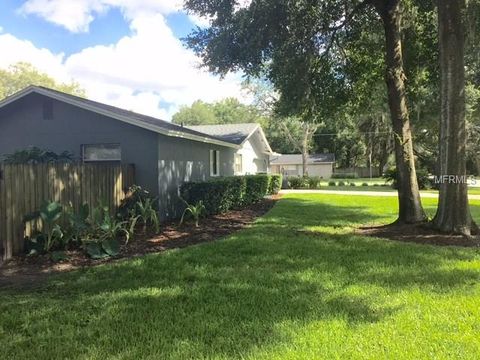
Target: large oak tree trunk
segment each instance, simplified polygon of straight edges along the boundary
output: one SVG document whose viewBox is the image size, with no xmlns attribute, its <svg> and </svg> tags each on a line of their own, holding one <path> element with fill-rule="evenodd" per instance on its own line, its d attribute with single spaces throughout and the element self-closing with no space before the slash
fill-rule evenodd
<svg viewBox="0 0 480 360">
<path fill-rule="evenodd" d="M 374 5 L 383 22 L 386 40 L 386 80 L 388 91 L 388 99 L 395 140 L 395 155 L 398 180 L 399 217 L 397 222 L 404 223 L 416 223 L 425 221 L 426 217 L 422 207 L 420 197 L 415 168 L 411 130 L 405 90 L 405 79 L 401 38 L 401 15 L 400 0 L 376 0 Z"/>
<path fill-rule="evenodd" d="M 466 178 L 466 132 L 465 109 L 465 81 L 464 58 L 465 26 L 464 22 L 465 0 L 453 0 L 445 1 L 438 1 L 439 45 L 440 51 L 441 97 L 440 139 L 439 154 L 439 165 L 440 175 L 453 175 L 459 177 L 441 183 L 440 187 L 438 208 L 433 223 L 436 228 L 445 232 L 470 235 L 472 227 L 474 227 L 469 208 L 467 187 Z"/>
</svg>

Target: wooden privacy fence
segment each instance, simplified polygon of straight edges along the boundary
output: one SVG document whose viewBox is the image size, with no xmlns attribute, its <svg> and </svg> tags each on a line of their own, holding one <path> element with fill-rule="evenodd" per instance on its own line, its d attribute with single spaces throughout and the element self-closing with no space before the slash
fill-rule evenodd
<svg viewBox="0 0 480 360">
<path fill-rule="evenodd" d="M 34 229 L 42 226 L 36 222 L 23 223 L 24 216 L 36 211 L 44 201 L 56 201 L 62 204 L 72 204 L 76 211 L 82 204 L 87 203 L 92 207 L 97 205 L 101 202 L 106 205 L 113 211 L 125 196 L 125 190 L 134 184 L 134 165 L 74 164 L 60 164 L 12 165 L 0 164 L 0 258 L 7 259 L 23 251 L 24 241 L 25 236 L 30 234 Z"/>
</svg>

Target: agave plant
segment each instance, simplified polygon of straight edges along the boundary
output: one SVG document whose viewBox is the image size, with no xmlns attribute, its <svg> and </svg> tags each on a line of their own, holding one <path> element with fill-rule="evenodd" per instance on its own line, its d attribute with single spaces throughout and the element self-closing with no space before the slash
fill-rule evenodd
<svg viewBox="0 0 480 360">
<path fill-rule="evenodd" d="M 198 227 L 199 225 L 199 221 L 202 215 L 205 213 L 206 209 L 204 205 L 202 200 L 198 201 L 195 205 L 191 204 L 188 204 L 183 198 L 182 200 L 186 205 L 187 206 L 182 215 L 179 225 L 182 225 L 186 214 L 190 213 L 193 218 L 195 222 L 195 226 Z"/>
<path fill-rule="evenodd" d="M 155 234 L 159 233 L 160 226 L 157 212 L 154 207 L 156 199 L 150 198 L 142 199 L 136 202 L 135 208 L 131 210 L 130 227 L 130 233 L 134 233 L 135 228 L 138 222 L 143 223 L 143 233 L 146 234 L 148 224 L 151 224 L 154 228 Z"/>
</svg>

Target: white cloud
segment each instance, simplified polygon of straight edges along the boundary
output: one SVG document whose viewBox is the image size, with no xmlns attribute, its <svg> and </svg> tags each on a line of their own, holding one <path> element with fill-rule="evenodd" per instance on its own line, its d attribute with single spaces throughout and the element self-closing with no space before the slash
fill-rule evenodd
<svg viewBox="0 0 480 360">
<path fill-rule="evenodd" d="M 3 31 L 3 27 L 1 25 L 0 27 L 0 33 L 4 32 Z"/>
<path fill-rule="evenodd" d="M 32 42 L 24 40 L 20 40 L 8 33 L 0 35 L 0 51 L 2 55 L 0 58 L 0 67 L 5 68 L 17 62 L 24 61 L 34 63 L 37 68 L 43 72 L 46 72 L 57 79 L 64 81 L 69 80 L 69 77 L 63 65 L 64 53 L 54 54 L 49 50 L 44 48 L 37 48 Z"/>
<path fill-rule="evenodd" d="M 63 27 L 72 32 L 87 32 L 90 24 L 96 16 L 103 14 L 110 9 L 114 7 L 120 8 L 126 18 L 131 20 L 141 15 L 155 13 L 168 14 L 180 10 L 182 6 L 182 0 L 72 0 L 68 1 L 62 0 L 27 0 L 19 10 L 21 14 L 28 15 L 36 15 L 50 22 Z"/>
<path fill-rule="evenodd" d="M 0 34 L 0 66 L 5 67 L 18 61 L 27 61 L 58 79 L 64 81 L 75 79 L 86 89 L 89 98 L 127 109 L 169 120 L 181 105 L 189 105 L 198 98 L 209 102 L 232 96 L 244 102 L 249 102 L 241 90 L 239 75 L 229 75 L 222 81 L 204 71 L 198 69 L 198 58 L 189 50 L 184 48 L 181 42 L 175 37 L 161 13 L 137 13 L 130 23 L 131 34 L 122 38 L 115 45 L 89 47 L 67 57 L 63 54 L 54 54 L 50 50 L 37 48 L 31 42 L 18 39 L 9 34 Z"/>
</svg>

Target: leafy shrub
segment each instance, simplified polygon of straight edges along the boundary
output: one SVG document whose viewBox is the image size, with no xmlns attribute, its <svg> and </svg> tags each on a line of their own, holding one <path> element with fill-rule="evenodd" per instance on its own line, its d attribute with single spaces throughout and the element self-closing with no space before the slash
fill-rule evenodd
<svg viewBox="0 0 480 360">
<path fill-rule="evenodd" d="M 432 188 L 432 182 L 429 177 L 428 171 L 423 168 L 421 168 L 416 170 L 417 179 L 418 185 L 420 190 Z"/>
<path fill-rule="evenodd" d="M 368 187 L 369 185 L 369 184 L 365 182 L 361 184 L 363 185 L 361 186 L 365 187 Z M 374 183 L 374 185 L 375 185 L 375 184 Z"/>
<path fill-rule="evenodd" d="M 242 207 L 261 200 L 272 191 L 271 179 L 272 175 L 262 174 L 257 175 L 237 176 L 218 178 L 203 182 L 196 182 L 184 183 L 180 188 L 180 197 L 189 204 L 197 204 L 202 201 L 207 215 L 211 215 L 225 212 L 231 209 Z"/>
<path fill-rule="evenodd" d="M 206 213 L 209 215 L 223 213 L 233 208 L 240 208 L 244 203 L 244 197 L 246 193 L 246 178 L 242 176 L 238 176 L 234 177 L 230 177 L 218 178 L 203 182 L 195 182 L 185 183 L 181 186 L 180 191 L 181 198 L 190 204 L 196 204 L 200 201 L 202 201 L 206 209 Z"/>
<path fill-rule="evenodd" d="M 138 202 L 145 203 L 146 200 L 152 198 L 149 192 L 141 187 L 137 185 L 132 185 L 128 190 L 126 196 L 122 201 L 118 209 L 118 213 L 119 217 L 125 220 L 131 217 L 132 211 L 137 211 L 137 206 Z M 154 208 L 156 209 L 156 205 Z"/>
<path fill-rule="evenodd" d="M 328 184 L 328 186 L 336 186 L 336 182 L 334 181 L 329 181 Z"/>
<path fill-rule="evenodd" d="M 5 155 L 3 161 L 8 164 L 28 164 L 51 163 L 56 163 L 60 162 L 65 163 L 73 162 L 74 158 L 72 153 L 65 151 L 59 154 L 52 151 L 46 150 L 41 149 L 37 147 L 31 147 L 26 149 L 22 150 L 15 151 L 14 153 Z"/>
<path fill-rule="evenodd" d="M 336 179 L 354 179 L 358 177 L 359 176 L 355 173 L 336 173 L 332 174 L 331 178 Z"/>
<path fill-rule="evenodd" d="M 283 181 L 282 175 L 278 174 L 273 174 L 271 175 L 270 176 L 270 181 L 268 193 L 270 195 L 279 194 L 277 193 L 281 190 L 282 184 L 282 179 Z"/>
<path fill-rule="evenodd" d="M 374 183 L 373 186 L 377 187 L 380 186 L 378 183 Z"/>
<path fill-rule="evenodd" d="M 345 182 L 341 181 L 339 181 L 338 184 L 338 186 L 345 186 L 346 185 Z"/>
<path fill-rule="evenodd" d="M 314 177 L 308 177 L 307 182 L 308 180 L 308 185 L 310 189 L 316 189 L 320 186 L 321 182 L 321 178 L 317 176 L 312 176 Z"/>
<path fill-rule="evenodd" d="M 245 176 L 246 182 L 246 189 L 244 198 L 244 202 L 246 205 L 258 202 L 264 198 L 268 194 L 270 182 L 270 176 L 265 174 L 259 174 L 257 175 L 251 175 Z"/>
<path fill-rule="evenodd" d="M 60 226 L 59 221 L 63 213 L 63 208 L 61 204 L 53 201 L 44 201 L 39 210 L 24 217 L 24 222 L 39 219 L 41 219 L 43 224 L 44 232 L 37 234 L 39 244 L 41 238 L 43 241 L 43 251 L 48 252 L 55 248 L 63 245 L 64 233 Z"/>
<path fill-rule="evenodd" d="M 396 189 L 398 188 L 397 183 L 397 172 L 396 168 L 388 168 L 384 173 L 382 177 L 385 179 L 385 182 L 391 183 L 392 188 Z"/>
<path fill-rule="evenodd" d="M 93 209 L 88 219 L 88 222 L 90 226 L 88 238 L 83 240 L 85 249 L 88 255 L 94 259 L 99 259 L 111 256 L 116 256 L 120 250 L 120 244 L 118 240 L 119 236 L 125 236 L 125 244 L 127 244 L 131 236 L 128 226 L 128 221 L 123 221 L 117 217 L 110 215 L 108 207 L 100 205 Z"/>
<path fill-rule="evenodd" d="M 421 190 L 430 188 L 432 185 L 430 178 L 429 180 L 428 170 L 420 168 L 416 170 L 417 178 L 418 185 Z M 397 177 L 398 175 L 396 168 L 390 168 L 383 174 L 383 178 L 388 182 L 392 182 L 391 183 L 392 188 L 398 189 Z"/>
<path fill-rule="evenodd" d="M 356 184 L 352 182 L 349 184 L 349 185 L 353 187 L 357 185 Z"/>
<path fill-rule="evenodd" d="M 70 202 L 69 206 L 65 207 L 65 212 L 67 219 L 68 225 L 65 236 L 71 241 L 79 242 L 84 239 L 88 237 L 90 226 L 88 221 L 90 213 L 89 204 L 85 203 L 81 205 L 78 213 L 75 212 L 72 204 Z"/>
<path fill-rule="evenodd" d="M 292 189 L 297 189 L 304 188 L 308 186 L 308 181 L 307 177 L 288 177 L 288 187 Z"/>
</svg>

